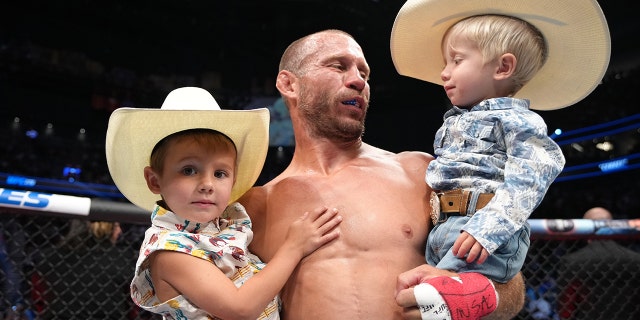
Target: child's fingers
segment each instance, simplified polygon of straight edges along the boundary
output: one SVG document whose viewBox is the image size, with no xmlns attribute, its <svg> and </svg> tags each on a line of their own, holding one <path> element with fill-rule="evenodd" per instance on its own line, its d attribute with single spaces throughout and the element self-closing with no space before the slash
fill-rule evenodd
<svg viewBox="0 0 640 320">
<path fill-rule="evenodd" d="M 462 258 L 466 256 L 468 252 L 472 249 L 474 242 L 475 244 L 475 239 L 471 235 L 466 232 L 462 232 L 457 238 L 452 248 L 453 253 L 459 258 Z"/>
<path fill-rule="evenodd" d="M 472 247 L 470 249 L 467 256 L 466 260 L 469 264 L 470 263 L 476 260 L 479 256 L 481 251 L 482 251 L 482 247 L 479 243 L 474 241 L 474 243 Z"/>
<path fill-rule="evenodd" d="M 305 214 L 303 214 L 313 222 L 317 220 L 318 218 L 323 216 L 323 214 L 329 209 L 325 206 L 323 206 L 315 209 L 310 212 L 305 212 Z"/>
<path fill-rule="evenodd" d="M 326 234 L 333 230 L 333 231 L 337 231 L 336 228 L 342 221 L 342 216 L 338 215 L 337 216 L 337 211 L 335 216 L 330 220 L 319 228 L 319 232 L 322 234 Z"/>
<path fill-rule="evenodd" d="M 323 207 L 324 210 L 320 211 L 320 208 L 316 209 L 311 216 L 312 220 L 316 226 L 324 225 L 325 224 L 336 216 L 338 211 L 335 207 L 330 209 Z"/>
<path fill-rule="evenodd" d="M 328 210 L 321 216 L 315 221 L 317 227 L 320 234 L 326 234 L 332 230 L 338 225 L 342 222 L 342 217 L 338 214 L 338 210 L 335 208 L 333 208 Z"/>
<path fill-rule="evenodd" d="M 452 251 L 455 256 L 458 256 L 458 253 L 465 239 L 464 233 L 461 233 L 456 239 L 452 247 Z"/>
<path fill-rule="evenodd" d="M 480 256 L 478 259 L 477 263 L 480 264 L 484 263 L 487 259 L 489 256 L 488 250 L 482 249 Z"/>
</svg>

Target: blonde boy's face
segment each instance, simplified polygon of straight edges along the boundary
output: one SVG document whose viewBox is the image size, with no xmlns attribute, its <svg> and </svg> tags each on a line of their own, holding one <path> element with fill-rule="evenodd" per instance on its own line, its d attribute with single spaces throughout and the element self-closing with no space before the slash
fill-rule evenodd
<svg viewBox="0 0 640 320">
<path fill-rule="evenodd" d="M 212 148 L 189 139 L 185 139 L 176 143 L 176 141 L 169 142 L 168 152 L 164 161 L 163 172 L 155 172 L 149 167 L 145 168 L 145 177 L 150 190 L 156 194 L 161 194 L 169 209 L 183 218 L 196 222 L 205 223 L 219 217 L 227 206 L 229 201 L 235 178 L 235 172 L 236 152 L 227 148 Z"/>
<path fill-rule="evenodd" d="M 475 45 L 463 37 L 447 36 L 444 41 L 442 49 L 445 66 L 441 73 L 445 91 L 452 104 L 459 107 L 471 107 L 486 99 L 500 96 L 496 90 L 494 77 L 498 67 L 497 61 L 484 61 L 482 53 Z"/>
</svg>

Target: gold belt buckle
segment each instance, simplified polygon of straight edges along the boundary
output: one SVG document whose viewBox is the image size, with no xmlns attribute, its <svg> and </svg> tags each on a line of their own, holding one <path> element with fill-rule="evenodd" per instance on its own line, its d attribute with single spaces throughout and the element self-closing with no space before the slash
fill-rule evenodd
<svg viewBox="0 0 640 320">
<path fill-rule="evenodd" d="M 436 225 L 440 217 L 441 208 L 440 203 L 439 194 L 434 191 L 432 191 L 430 195 L 430 201 L 431 211 L 430 215 L 434 226 Z"/>
</svg>

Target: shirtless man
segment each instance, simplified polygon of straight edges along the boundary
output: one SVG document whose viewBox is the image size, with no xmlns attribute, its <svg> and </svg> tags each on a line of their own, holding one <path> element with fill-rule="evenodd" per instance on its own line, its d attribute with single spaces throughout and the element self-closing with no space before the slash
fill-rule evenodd
<svg viewBox="0 0 640 320">
<path fill-rule="evenodd" d="M 430 225 L 429 189 L 424 180 L 424 172 L 432 156 L 418 152 L 391 153 L 362 142 L 366 112 L 369 106 L 370 90 L 368 82 L 370 70 L 361 48 L 351 36 L 341 31 L 327 30 L 303 38 L 292 43 L 282 56 L 276 83 L 291 115 L 295 137 L 296 148 L 290 165 L 277 177 L 263 186 L 251 188 L 240 200 L 252 217 L 254 236 L 250 249 L 268 263 L 283 242 L 287 228 L 300 213 L 321 205 L 337 208 L 343 219 L 338 240 L 319 249 L 301 261 L 281 293 L 283 301 L 282 319 L 420 319 L 420 314 L 410 287 L 427 278 L 451 273 L 425 265 L 424 248 Z M 524 302 L 524 285 L 519 275 L 515 280 L 498 289 L 501 294 L 498 310 L 491 315 L 509 318 L 515 316 Z M 396 296 L 396 285 L 403 290 Z M 502 297 L 516 297 L 513 301 Z"/>
</svg>

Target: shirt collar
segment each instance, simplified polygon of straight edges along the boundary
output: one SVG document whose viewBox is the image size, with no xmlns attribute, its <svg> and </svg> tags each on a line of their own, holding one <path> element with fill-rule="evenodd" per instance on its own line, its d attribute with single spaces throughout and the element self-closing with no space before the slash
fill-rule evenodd
<svg viewBox="0 0 640 320">
<path fill-rule="evenodd" d="M 220 232 L 221 229 L 225 227 L 220 224 L 227 224 L 226 219 L 218 219 L 205 223 L 200 223 L 185 219 L 161 206 L 160 204 L 156 204 L 151 215 L 152 224 L 169 229 L 174 229 L 179 231 L 197 234 L 202 233 Z"/>
<path fill-rule="evenodd" d="M 507 97 L 502 97 L 498 98 L 492 98 L 484 100 L 470 109 L 462 108 L 454 106 L 450 109 L 444 114 L 444 118 L 448 118 L 448 117 L 461 114 L 472 111 L 478 111 L 501 110 L 514 109 L 516 108 L 529 109 L 530 101 L 527 99 L 522 99 Z"/>
</svg>

